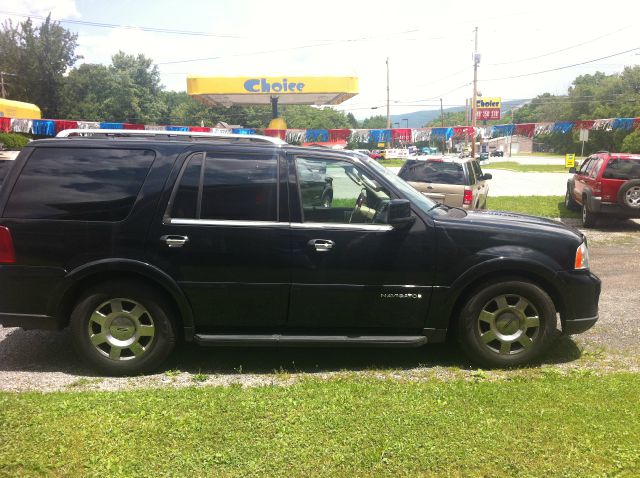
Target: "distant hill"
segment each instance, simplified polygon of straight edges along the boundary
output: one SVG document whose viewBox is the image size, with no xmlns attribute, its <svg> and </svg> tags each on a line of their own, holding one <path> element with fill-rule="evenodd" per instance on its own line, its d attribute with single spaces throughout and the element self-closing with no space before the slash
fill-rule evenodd
<svg viewBox="0 0 640 478">
<path fill-rule="evenodd" d="M 408 127 L 413 128 L 418 128 L 423 126 L 429 122 L 440 117 L 440 109 L 434 109 L 432 110 L 425 110 L 412 112 L 399 115 L 391 115 L 391 123 L 399 123 L 400 127 L 405 127 L 406 122 L 403 120 L 408 118 Z M 502 114 L 504 115 L 510 111 L 514 107 L 521 106 L 529 102 L 529 100 L 510 100 L 502 103 Z M 444 108 L 444 112 L 457 112 L 464 111 L 464 107 L 453 107 L 449 108 Z"/>
</svg>

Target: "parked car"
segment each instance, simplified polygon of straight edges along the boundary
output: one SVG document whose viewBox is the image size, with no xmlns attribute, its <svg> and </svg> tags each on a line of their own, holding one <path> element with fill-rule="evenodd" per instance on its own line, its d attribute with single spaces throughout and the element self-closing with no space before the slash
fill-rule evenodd
<svg viewBox="0 0 640 478">
<path fill-rule="evenodd" d="M 489 154 L 486 152 L 480 152 L 477 158 L 475 158 L 479 161 L 484 161 L 489 159 Z"/>
<path fill-rule="evenodd" d="M 54 329 L 68 327 L 79 359 L 110 375 L 135 374 L 158 368 L 179 340 L 212 346 L 345 346 L 414 347 L 444 340 L 450 328 L 473 360 L 485 366 L 513 366 L 531 362 L 545 352 L 557 326 L 557 312 L 564 333 L 578 333 L 591 327 L 598 318 L 599 279 L 590 272 L 585 236 L 552 220 L 499 212 L 465 210 L 444 206 L 425 196 L 377 162 L 358 153 L 291 146 L 276 138 L 234 135 L 194 140 L 189 133 L 177 133 L 169 139 L 156 132 L 124 132 L 120 130 L 81 130 L 87 136 L 36 140 L 21 151 L 0 192 L 0 323 L 6 327 Z M 319 207 L 306 182 L 323 185 L 309 170 L 332 178 L 333 203 Z"/>
<path fill-rule="evenodd" d="M 491 157 L 502 157 L 504 156 L 504 152 L 496 149 L 497 150 L 493 150 L 490 154 Z"/>
<path fill-rule="evenodd" d="M 567 208 L 582 211 L 582 222 L 584 227 L 591 227 L 595 226 L 599 217 L 606 216 L 624 219 L 631 218 L 640 218 L 640 155 L 600 152 L 588 157 L 577 170 L 571 167 L 570 172 L 574 173 L 573 177 L 568 180 L 565 198 L 565 204 Z"/>
<path fill-rule="evenodd" d="M 406 181 L 424 195 L 447 206 L 469 209 L 486 209 L 489 186 L 487 181 L 492 179 L 492 175 L 483 173 L 477 160 L 470 158 L 436 157 L 437 158 L 417 159 L 407 160 L 397 175 Z"/>
</svg>

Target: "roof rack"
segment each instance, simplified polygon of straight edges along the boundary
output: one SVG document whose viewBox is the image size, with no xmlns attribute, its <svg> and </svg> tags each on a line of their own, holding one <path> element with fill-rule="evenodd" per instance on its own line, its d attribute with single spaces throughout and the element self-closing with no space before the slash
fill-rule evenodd
<svg viewBox="0 0 640 478">
<path fill-rule="evenodd" d="M 201 132 L 170 131 L 162 130 L 133 130 L 111 129 L 68 129 L 60 131 L 56 136 L 60 138 L 75 137 L 97 136 L 116 137 L 154 137 L 172 139 L 172 138 L 179 139 L 204 139 L 208 138 L 229 139 L 242 139 L 251 141 L 269 143 L 277 145 L 283 145 L 288 143 L 279 138 L 260 135 L 232 134 L 221 134 Z"/>
</svg>

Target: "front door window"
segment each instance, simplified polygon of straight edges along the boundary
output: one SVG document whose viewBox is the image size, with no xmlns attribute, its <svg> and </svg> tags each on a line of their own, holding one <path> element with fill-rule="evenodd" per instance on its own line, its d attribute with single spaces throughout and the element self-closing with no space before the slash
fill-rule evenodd
<svg viewBox="0 0 640 478">
<path fill-rule="evenodd" d="M 381 224 L 383 216 L 382 212 L 390 200 L 390 193 L 366 172 L 346 161 L 326 159 L 297 157 L 296 162 L 296 170 L 298 178 L 300 199 L 303 210 L 303 221 L 314 223 L 364 224 Z"/>
</svg>

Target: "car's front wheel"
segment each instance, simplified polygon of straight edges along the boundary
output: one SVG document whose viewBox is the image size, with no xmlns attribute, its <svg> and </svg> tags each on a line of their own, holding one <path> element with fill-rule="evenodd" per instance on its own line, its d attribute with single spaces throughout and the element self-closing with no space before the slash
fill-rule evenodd
<svg viewBox="0 0 640 478">
<path fill-rule="evenodd" d="M 567 188 L 564 204 L 565 204 L 566 209 L 573 211 L 578 211 L 580 207 L 580 206 L 574 199 L 569 188 Z"/>
<path fill-rule="evenodd" d="M 494 282 L 476 291 L 468 300 L 464 306 L 459 317 L 458 338 L 464 350 L 471 359 L 483 366 L 490 367 L 503 367 L 524 365 L 540 357 L 550 343 L 557 323 L 555 306 L 547 293 L 535 284 L 518 280 Z"/>
<path fill-rule="evenodd" d="M 79 355 L 101 372 L 110 375 L 131 375 L 150 371 L 158 367 L 173 349 L 175 342 L 175 333 L 173 325 L 168 315 L 171 309 L 156 291 L 142 283 L 125 281 L 119 282 L 114 281 L 101 284 L 90 290 L 81 297 L 72 313 L 70 323 L 74 346 Z"/>
</svg>

